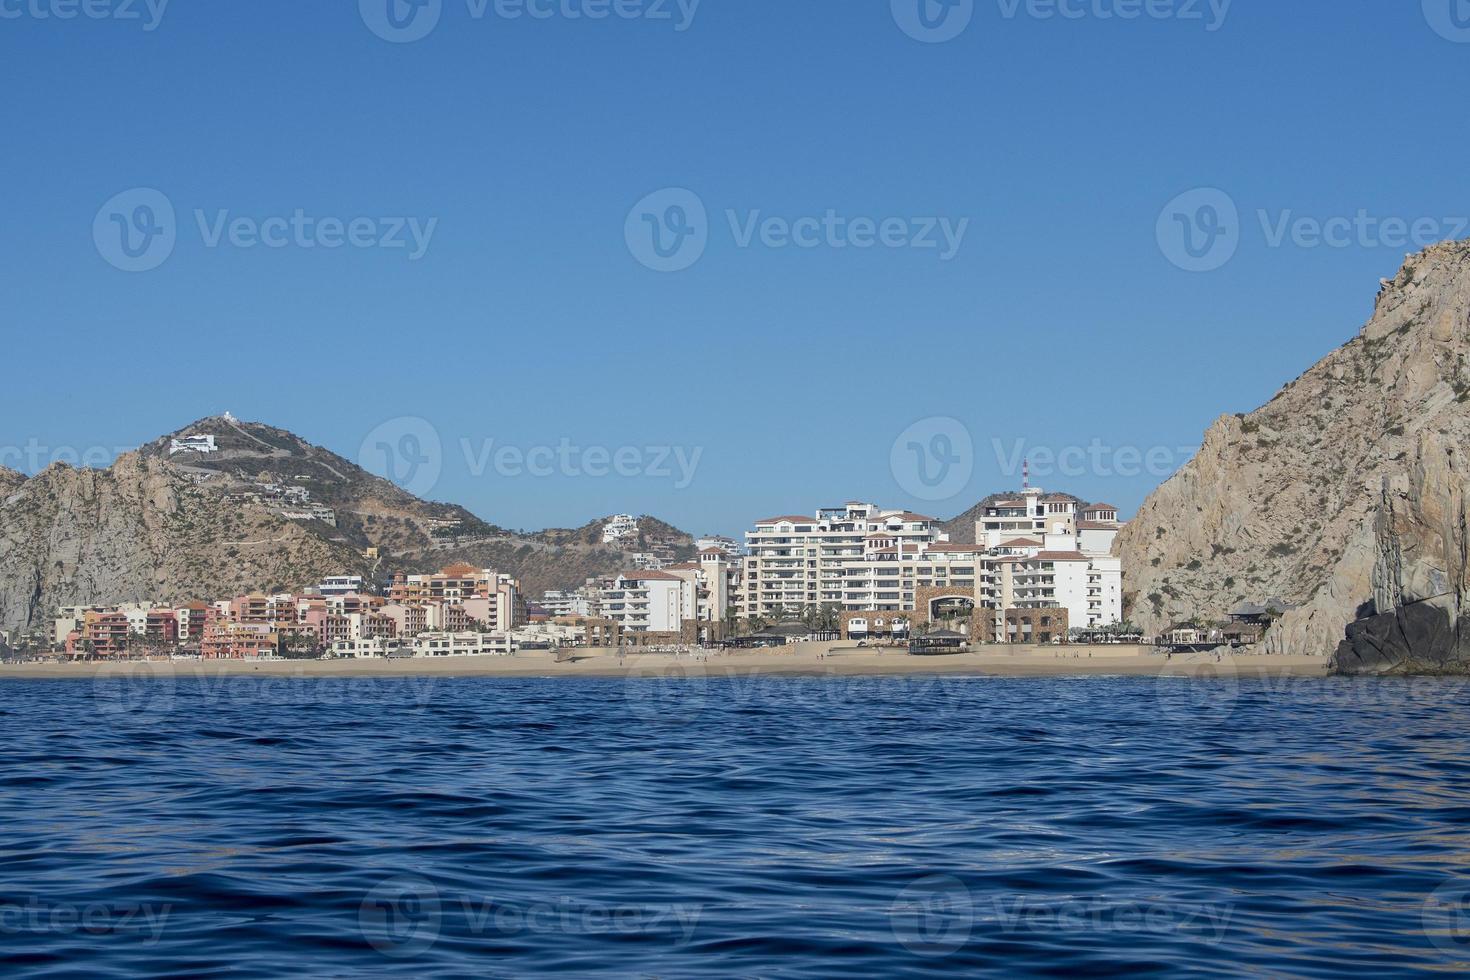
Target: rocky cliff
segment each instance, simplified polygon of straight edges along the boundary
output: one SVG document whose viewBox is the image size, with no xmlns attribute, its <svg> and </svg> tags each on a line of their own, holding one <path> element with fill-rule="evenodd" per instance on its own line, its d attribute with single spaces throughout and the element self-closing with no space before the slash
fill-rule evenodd
<svg viewBox="0 0 1470 980">
<path fill-rule="evenodd" d="M 1383 547 L 1375 520 L 1388 482 L 1408 476 L 1423 436 L 1435 436 L 1450 446 L 1470 435 L 1470 243 L 1446 243 L 1409 258 L 1395 278 L 1383 282 L 1373 316 L 1357 336 L 1284 387 L 1270 403 L 1247 415 L 1221 417 L 1208 431 L 1198 454 L 1150 497 L 1116 543 L 1124 564 L 1126 600 L 1131 618 L 1150 631 L 1186 618 L 1222 619 L 1235 604 L 1278 596 L 1297 606 L 1274 626 L 1267 641 L 1273 651 L 1330 655 L 1341 638 L 1344 625 L 1374 611 L 1375 567 Z"/>
<path fill-rule="evenodd" d="M 579 586 L 587 577 L 615 572 L 631 565 L 631 554 L 655 543 L 672 557 L 688 557 L 695 551 L 692 536 L 649 518 L 649 535 L 616 547 L 600 545 L 600 535 L 560 532 L 517 533 L 489 524 L 460 506 L 422 501 L 335 454 L 279 428 L 223 417 L 202 420 L 121 457 L 108 469 L 76 469 L 58 463 L 30 478 L 0 467 L 0 630 L 40 628 L 61 605 L 220 598 L 252 590 L 282 591 L 310 588 L 325 575 L 347 573 L 381 580 L 395 571 L 425 572 L 462 560 L 516 574 L 530 598 L 547 589 Z M 171 452 L 174 438 L 212 437 L 213 452 Z"/>
<path fill-rule="evenodd" d="M 1466 497 L 1467 463 L 1464 444 L 1438 431 L 1422 432 L 1408 473 L 1385 478 L 1375 522 L 1375 560 L 1372 580 L 1374 613 L 1350 625 L 1333 661 L 1336 669 L 1346 673 L 1445 671 L 1462 673 L 1470 668 L 1470 584 L 1467 580 L 1467 557 L 1470 553 L 1470 503 Z"/>
<path fill-rule="evenodd" d="M 256 588 L 277 589 L 300 585 L 334 569 L 362 573 L 365 563 L 355 548 L 323 538 L 306 526 L 278 518 L 258 508 L 241 507 L 216 488 L 198 482 L 166 461 L 130 452 L 106 470 L 76 469 L 57 464 L 13 487 L 0 505 L 0 628 L 28 628 L 47 620 L 59 605 L 164 599 L 210 598 Z"/>
</svg>

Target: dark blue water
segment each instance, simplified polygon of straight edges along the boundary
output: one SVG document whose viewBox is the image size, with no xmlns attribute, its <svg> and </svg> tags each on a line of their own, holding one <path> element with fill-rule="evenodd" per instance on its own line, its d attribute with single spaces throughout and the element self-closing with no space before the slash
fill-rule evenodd
<svg viewBox="0 0 1470 980">
<path fill-rule="evenodd" d="M 1002 970 L 1019 974 L 1390 975 L 1470 965 L 1470 712 L 1464 683 L 1444 681 L 1157 682 L 1152 680 L 836 679 L 698 681 L 286 680 L 0 682 L 0 955 L 9 976 L 517 976 L 563 971 L 578 975 L 761 976 L 933 975 Z"/>
</svg>

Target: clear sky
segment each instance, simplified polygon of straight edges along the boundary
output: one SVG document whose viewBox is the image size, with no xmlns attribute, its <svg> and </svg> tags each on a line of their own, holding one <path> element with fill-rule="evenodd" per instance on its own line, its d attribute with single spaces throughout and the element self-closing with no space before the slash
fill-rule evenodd
<svg viewBox="0 0 1470 980">
<path fill-rule="evenodd" d="M 736 533 L 755 519 L 860 498 L 949 518 L 991 490 L 1019 486 L 1018 459 L 1033 457 L 1039 484 L 1134 509 L 1219 414 L 1253 409 L 1367 320 L 1378 284 L 1412 250 L 1395 221 L 1427 240 L 1466 236 L 1470 3 L 1364 0 L 1063 0 L 1032 0 L 702 0 L 489 0 L 179 3 L 109 0 L 0 0 L 1 330 L 0 443 L 11 467 L 136 444 L 218 411 L 282 426 L 357 460 L 381 461 L 380 443 L 411 457 L 396 476 L 507 527 L 571 526 L 614 511 L 657 514 L 690 531 Z M 1322 243 L 1309 222 L 1339 222 Z"/>
</svg>

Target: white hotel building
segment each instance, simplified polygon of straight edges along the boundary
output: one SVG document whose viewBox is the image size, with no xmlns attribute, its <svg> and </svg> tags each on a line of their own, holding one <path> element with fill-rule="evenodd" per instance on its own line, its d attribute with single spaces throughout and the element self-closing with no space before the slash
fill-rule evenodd
<svg viewBox="0 0 1470 980">
<path fill-rule="evenodd" d="M 1081 510 L 1075 498 L 1029 489 L 1016 497 L 991 503 L 976 523 L 976 544 L 951 543 L 934 518 L 859 502 L 818 511 L 813 517 L 790 515 L 761 520 L 746 535 L 748 553 L 733 604 L 738 616 L 776 619 L 798 614 L 805 608 L 832 605 L 843 611 L 915 611 L 918 589 L 950 589 L 953 597 L 972 598 L 977 608 L 995 609 L 998 629 L 1003 636 L 1006 609 L 1066 608 L 1071 627 L 1107 626 L 1122 620 L 1121 564 L 1110 552 L 1119 527 L 1116 508 L 1100 504 Z"/>
</svg>

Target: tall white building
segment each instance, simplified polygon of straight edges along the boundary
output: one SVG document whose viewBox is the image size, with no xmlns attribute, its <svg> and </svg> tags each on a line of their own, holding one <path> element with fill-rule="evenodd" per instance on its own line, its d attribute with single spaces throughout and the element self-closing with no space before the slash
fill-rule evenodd
<svg viewBox="0 0 1470 980">
<path fill-rule="evenodd" d="M 634 570 L 622 573 L 602 583 L 596 595 L 597 613 L 603 618 L 615 621 L 629 632 L 675 633 L 680 631 L 685 621 L 694 619 L 696 612 L 696 591 L 688 580 L 667 572 Z"/>
<path fill-rule="evenodd" d="M 882 510 L 873 504 L 853 501 L 842 506 L 818 510 L 813 518 L 790 514 L 757 521 L 753 530 L 746 533 L 747 548 L 739 609 L 742 616 L 776 618 L 810 607 L 833 605 L 848 609 L 901 609 L 914 600 L 910 589 L 906 597 L 901 576 L 890 575 L 901 555 L 915 556 L 929 545 L 946 542 L 947 535 L 938 530 L 936 519 L 901 510 Z"/>
<path fill-rule="evenodd" d="M 1122 621 L 1121 564 L 1110 552 L 1119 527 L 1114 507 L 1084 507 L 1073 497 L 1029 488 L 1012 498 L 993 501 L 976 523 L 976 544 L 951 543 L 933 518 L 859 502 L 817 511 L 813 517 L 790 515 L 759 520 L 746 535 L 748 551 L 732 605 L 738 616 L 776 619 L 829 605 L 846 612 L 916 611 L 921 590 L 944 590 L 948 598 L 972 597 L 976 608 L 994 610 L 997 635 L 1004 635 L 1007 610 L 1065 608 L 1069 626 L 1094 628 Z"/>
</svg>

